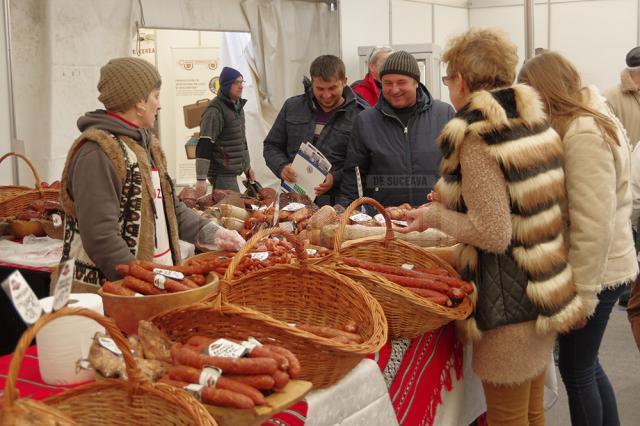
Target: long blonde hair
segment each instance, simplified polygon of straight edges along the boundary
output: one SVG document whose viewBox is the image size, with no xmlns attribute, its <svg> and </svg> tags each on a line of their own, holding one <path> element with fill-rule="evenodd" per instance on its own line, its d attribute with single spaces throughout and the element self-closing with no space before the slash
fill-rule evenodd
<svg viewBox="0 0 640 426">
<path fill-rule="evenodd" d="M 582 85 L 581 77 L 571 62 L 558 53 L 550 51 L 546 51 L 525 62 L 518 76 L 518 81 L 530 85 L 538 91 L 545 102 L 552 127 L 563 137 L 572 121 L 576 118 L 582 116 L 592 117 L 602 133 L 606 141 L 610 144 L 620 145 L 618 133 L 618 128 L 613 119 L 589 106 L 588 92 Z"/>
</svg>

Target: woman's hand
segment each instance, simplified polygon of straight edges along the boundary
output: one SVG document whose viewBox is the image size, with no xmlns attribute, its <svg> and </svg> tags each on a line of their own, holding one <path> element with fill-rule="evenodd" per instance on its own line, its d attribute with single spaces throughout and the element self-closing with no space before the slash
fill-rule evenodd
<svg viewBox="0 0 640 426">
<path fill-rule="evenodd" d="M 394 230 L 401 233 L 408 233 L 414 231 L 422 232 L 430 227 L 433 223 L 433 219 L 437 213 L 437 203 L 431 203 L 423 207 L 408 211 L 406 214 L 407 227 L 398 227 L 394 226 Z"/>
</svg>

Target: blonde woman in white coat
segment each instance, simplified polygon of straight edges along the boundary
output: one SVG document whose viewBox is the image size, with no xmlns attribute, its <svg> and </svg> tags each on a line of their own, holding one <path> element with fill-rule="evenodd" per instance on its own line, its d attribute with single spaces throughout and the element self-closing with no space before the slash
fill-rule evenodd
<svg viewBox="0 0 640 426">
<path fill-rule="evenodd" d="M 562 136 L 565 152 L 565 169 L 567 193 L 567 202 L 563 209 L 568 222 L 569 263 L 573 269 L 578 293 L 586 300 L 590 300 L 592 313 L 584 327 L 559 337 L 560 352 L 559 367 L 568 394 L 572 425 L 618 425 L 619 421 L 615 396 L 611 385 L 598 359 L 598 352 L 611 311 L 626 284 L 636 277 L 638 270 L 631 228 L 630 148 L 623 128 L 595 87 L 583 87 L 577 69 L 566 59 L 556 52 L 545 52 L 525 62 L 518 79 L 536 88 L 546 103 L 551 125 Z"/>
</svg>

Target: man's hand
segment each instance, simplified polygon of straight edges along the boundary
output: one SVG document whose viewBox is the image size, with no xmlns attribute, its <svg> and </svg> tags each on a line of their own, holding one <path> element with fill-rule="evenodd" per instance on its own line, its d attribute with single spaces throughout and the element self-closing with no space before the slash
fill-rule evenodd
<svg viewBox="0 0 640 426">
<path fill-rule="evenodd" d="M 207 191 L 208 185 L 207 181 L 205 180 L 197 180 L 195 187 L 196 197 L 197 198 L 199 198 L 205 195 Z"/>
<path fill-rule="evenodd" d="M 326 177 L 323 183 L 318 186 L 314 189 L 316 196 L 319 196 L 324 194 L 332 188 L 333 184 L 333 178 L 332 174 L 329 173 Z"/>
<path fill-rule="evenodd" d="M 245 171 L 245 175 L 248 181 L 250 182 L 254 182 L 255 180 L 255 172 L 250 168 Z"/>
<path fill-rule="evenodd" d="M 291 165 L 292 164 L 288 164 L 282 169 L 280 178 L 291 183 L 296 183 L 297 175 Z"/>
</svg>

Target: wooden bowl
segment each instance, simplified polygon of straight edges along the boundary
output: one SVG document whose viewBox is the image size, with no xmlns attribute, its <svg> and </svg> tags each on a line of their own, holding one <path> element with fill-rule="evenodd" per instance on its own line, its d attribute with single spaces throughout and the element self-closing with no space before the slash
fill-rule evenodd
<svg viewBox="0 0 640 426">
<path fill-rule="evenodd" d="M 25 221 L 27 220 L 19 220 L 15 219 L 17 220 L 12 220 L 9 224 L 9 233 L 18 238 L 23 238 L 29 235 L 33 235 L 37 237 L 41 237 L 47 235 L 41 223 L 35 220 Z"/>
<path fill-rule="evenodd" d="M 111 317 L 119 328 L 129 335 L 133 335 L 137 334 L 139 321 L 147 319 L 157 314 L 173 308 L 193 304 L 201 300 L 218 292 L 219 286 L 219 279 L 214 275 L 208 275 L 209 282 L 203 286 L 195 289 L 174 293 L 136 297 L 115 295 L 103 292 L 101 287 L 97 293 L 102 297 L 105 315 Z"/>
</svg>

